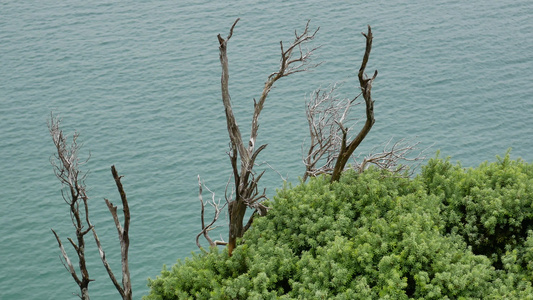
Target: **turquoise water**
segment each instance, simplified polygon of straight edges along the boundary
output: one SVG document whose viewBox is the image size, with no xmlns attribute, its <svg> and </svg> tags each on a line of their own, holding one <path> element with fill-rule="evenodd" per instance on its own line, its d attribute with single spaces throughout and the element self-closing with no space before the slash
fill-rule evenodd
<svg viewBox="0 0 533 300">
<path fill-rule="evenodd" d="M 229 46 L 231 93 L 242 131 L 247 132 L 253 97 L 259 97 L 265 78 L 278 67 L 279 40 L 290 41 L 294 29 L 301 30 L 309 18 L 312 27 L 321 26 L 314 45 L 321 45 L 314 61 L 325 61 L 318 69 L 281 80 L 271 93 L 262 116 L 258 143 L 269 143 L 258 160 L 265 161 L 294 183 L 302 174 L 301 147 L 307 132 L 303 103 L 315 88 L 337 82 L 344 83 L 338 93 L 350 98 L 356 94 L 356 74 L 364 48 L 364 39 L 360 34 L 370 23 L 374 32 L 374 47 L 367 71 L 380 70 L 373 89 L 377 122 L 362 146 L 363 153 L 392 138 L 415 138 L 428 147 L 472 167 L 513 147 L 512 155 L 533 162 L 533 29 L 531 1 L 374 1 L 370 3 L 339 1 L 252 1 L 228 3 L 204 1 L 84 1 L 0 1 L 0 177 L 0 299 L 74 299 L 78 288 L 60 262 L 58 246 L 49 228 L 54 228 L 64 240 L 73 236 L 67 209 L 48 159 L 55 152 L 45 124 L 52 110 L 62 117 L 65 132 L 79 131 L 85 145 L 83 155 L 92 155 L 84 170 L 90 170 L 87 181 L 92 216 L 113 269 L 120 271 L 116 230 L 102 198 L 120 201 L 109 170 L 114 163 L 123 178 L 132 213 L 130 264 L 135 299 L 147 293 L 146 278 L 158 275 L 164 263 L 169 265 L 197 250 L 194 240 L 200 226 L 196 176 L 200 174 L 210 188 L 221 197 L 229 174 L 226 127 L 220 97 L 217 33 L 225 36 L 236 17 L 241 18 Z M 102 267 L 92 241 L 88 242 L 89 273 L 96 281 L 90 284 L 92 299 L 115 299 L 119 298 Z M 278 174 L 270 170 L 263 180 L 270 196 L 283 183 Z"/>
</svg>

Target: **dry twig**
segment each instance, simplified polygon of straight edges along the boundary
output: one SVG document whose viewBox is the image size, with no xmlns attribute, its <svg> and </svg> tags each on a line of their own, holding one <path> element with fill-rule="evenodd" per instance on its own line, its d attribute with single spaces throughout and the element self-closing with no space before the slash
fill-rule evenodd
<svg viewBox="0 0 533 300">
<path fill-rule="evenodd" d="M 207 225 L 205 225 L 204 216 L 205 209 L 205 205 L 202 194 L 203 189 L 202 188 L 202 184 L 199 174 L 198 176 L 199 194 L 199 198 L 201 205 L 201 221 L 202 229 L 200 233 L 196 237 L 196 244 L 201 250 L 202 248 L 199 241 L 200 236 L 204 235 L 205 238 L 208 242 L 211 247 L 214 247 L 218 245 L 224 245 L 228 244 L 224 241 L 213 241 L 209 236 L 209 231 L 213 230 L 219 226 L 214 226 L 214 225 L 218 219 L 221 212 L 224 208 L 228 202 L 221 206 L 220 205 L 220 200 L 218 201 L 215 200 L 215 193 L 210 190 L 206 187 L 206 189 L 210 192 L 212 196 L 210 204 L 215 210 L 215 214 L 212 221 Z"/>
<path fill-rule="evenodd" d="M 57 151 L 55 159 L 51 159 L 51 163 L 54 168 L 55 175 L 67 191 L 62 190 L 62 195 L 65 202 L 69 205 L 71 221 L 75 229 L 76 237 L 76 241 L 68 238 L 78 257 L 78 262 L 81 278 L 77 274 L 72 262 L 69 258 L 57 233 L 52 228 L 52 231 L 57 241 L 64 260 L 63 264 L 70 274 L 80 289 L 79 297 L 85 300 L 89 299 L 88 285 L 91 281 L 87 268 L 85 257 L 85 242 L 84 237 L 93 227 L 89 221 L 88 198 L 86 191 L 85 180 L 86 174 L 81 173 L 80 166 L 85 162 L 80 162 L 78 156 L 81 145 L 77 143 L 78 133 L 74 133 L 70 146 L 60 127 L 60 119 L 56 118 L 52 114 L 48 126 L 50 134 Z"/>
<path fill-rule="evenodd" d="M 370 164 L 374 165 L 381 169 L 389 170 L 394 174 L 400 176 L 412 176 L 421 162 L 426 159 L 426 152 L 431 146 L 421 149 L 418 147 L 420 143 L 412 140 L 401 139 L 393 143 L 392 144 L 392 137 L 388 142 L 383 145 L 383 149 L 381 152 L 377 152 L 377 147 L 371 150 L 369 154 L 359 164 L 355 159 L 352 168 L 359 172 L 362 172 L 367 169 Z"/>
</svg>

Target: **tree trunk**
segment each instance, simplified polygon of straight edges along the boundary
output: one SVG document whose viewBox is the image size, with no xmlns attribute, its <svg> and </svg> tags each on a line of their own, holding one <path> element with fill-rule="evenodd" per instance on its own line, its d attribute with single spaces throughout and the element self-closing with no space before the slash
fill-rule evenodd
<svg viewBox="0 0 533 300">
<path fill-rule="evenodd" d="M 90 300 L 88 289 L 88 282 L 85 287 L 81 287 L 81 293 L 82 293 L 80 297 L 83 300 Z"/>
<path fill-rule="evenodd" d="M 262 145 L 258 147 L 255 146 L 259 125 L 258 120 L 266 99 L 275 82 L 279 79 L 291 74 L 307 70 L 309 58 L 313 50 L 306 52 L 302 51 L 301 45 L 313 39 L 316 31 L 310 35 L 308 29 L 309 21 L 302 35 L 295 34 L 295 40 L 286 50 L 280 41 L 281 59 L 279 70 L 271 74 L 266 81 L 259 101 L 254 100 L 254 110 L 250 139 L 244 142 L 232 109 L 231 98 L 229 92 L 229 73 L 227 51 L 227 44 L 239 19 L 237 19 L 232 26 L 226 40 L 218 35 L 220 59 L 222 69 L 221 80 L 221 88 L 222 100 L 225 111 L 228 132 L 231 144 L 231 149 L 229 154 L 232 166 L 235 188 L 235 200 L 226 197 L 230 219 L 228 249 L 230 257 L 236 245 L 237 238 L 242 237 L 245 230 L 253 219 L 253 214 L 247 225 L 243 226 L 244 216 L 248 207 L 263 215 L 268 209 L 258 201 L 266 197 L 265 192 L 259 193 L 257 185 L 263 173 L 257 175 L 253 170 L 255 160 L 257 156 L 267 145 Z M 293 53 L 294 49 L 301 56 L 294 58 Z M 240 161 L 240 169 L 237 161 L 238 157 Z"/>
<path fill-rule="evenodd" d="M 241 199 L 239 199 L 229 203 L 229 216 L 230 220 L 229 231 L 228 252 L 231 254 L 236 245 L 237 238 L 242 237 L 244 233 L 243 230 L 243 222 L 247 206 L 245 204 Z"/>
</svg>

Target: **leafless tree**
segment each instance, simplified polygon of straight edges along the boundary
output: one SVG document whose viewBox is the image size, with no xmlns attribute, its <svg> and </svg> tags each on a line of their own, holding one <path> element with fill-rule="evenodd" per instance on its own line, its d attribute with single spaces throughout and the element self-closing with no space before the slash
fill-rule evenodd
<svg viewBox="0 0 533 300">
<path fill-rule="evenodd" d="M 370 164 L 375 165 L 379 168 L 388 170 L 400 176 L 408 170 L 412 173 L 416 168 L 407 164 L 419 162 L 425 159 L 424 151 L 428 148 L 421 150 L 417 147 L 420 143 L 402 139 L 392 144 L 392 139 L 385 144 L 382 152 L 377 152 L 375 148 L 360 162 L 354 157 L 353 153 L 367 135 L 375 122 L 371 92 L 372 84 L 377 75 L 376 70 L 371 78 L 365 77 L 365 69 L 371 52 L 373 35 L 370 26 L 368 26 L 368 33 L 362 33 L 366 40 L 366 48 L 358 75 L 361 92 L 352 99 L 341 99 L 335 94 L 337 86 L 336 84 L 326 90 L 318 89 L 312 94 L 306 108 L 310 137 L 309 149 L 303 156 L 303 161 L 306 168 L 303 178 L 305 182 L 309 176 L 313 177 L 322 174 L 331 174 L 331 182 L 338 181 L 350 157 L 354 158 L 351 168 L 360 172 L 364 171 Z M 366 109 L 366 123 L 355 137 L 349 142 L 349 133 L 356 124 L 355 119 L 350 116 L 351 109 L 362 102 L 355 102 L 362 94 Z M 345 127 L 347 123 L 354 123 L 349 127 Z M 415 151 L 417 156 L 411 156 Z"/>
<path fill-rule="evenodd" d="M 359 81 L 362 95 L 364 99 L 366 107 L 366 121 L 362 128 L 352 141 L 348 142 L 348 129 L 343 124 L 344 115 L 336 122 L 342 132 L 342 138 L 339 152 L 331 177 L 332 182 L 339 180 L 342 172 L 353 153 L 363 140 L 371 129 L 375 121 L 374 116 L 374 101 L 372 100 L 371 93 L 372 84 L 378 73 L 376 70 L 371 78 L 369 78 L 365 75 L 365 71 L 372 47 L 372 41 L 373 37 L 371 28 L 369 25 L 367 34 L 362 33 L 366 40 L 366 46 L 364 55 L 358 74 Z"/>
<path fill-rule="evenodd" d="M 51 229 L 58 243 L 64 261 L 63 264 L 70 274 L 80 289 L 79 297 L 84 300 L 90 299 L 89 296 L 88 286 L 91 281 L 87 268 L 85 256 L 85 235 L 90 232 L 93 228 L 89 220 L 88 198 L 86 191 L 85 181 L 86 173 L 81 173 L 80 166 L 85 162 L 80 162 L 78 156 L 81 145 L 77 143 L 78 133 L 74 133 L 72 137 L 72 143 L 69 145 L 66 137 L 60 128 L 60 120 L 56 118 L 52 115 L 48 126 L 52 139 L 57 151 L 55 155 L 55 159 L 51 159 L 55 174 L 63 186 L 62 195 L 65 202 L 69 207 L 71 220 L 75 230 L 76 238 L 76 242 L 69 238 L 68 239 L 76 252 L 78 259 L 79 270 L 81 278 L 78 275 L 57 233 Z"/>
<path fill-rule="evenodd" d="M 121 225 L 117 212 L 117 206 L 113 205 L 108 199 L 104 199 L 109 210 L 113 218 L 118 234 L 121 250 L 122 280 L 122 286 L 117 280 L 108 263 L 97 234 L 93 227 L 93 235 L 97 245 L 101 259 L 108 274 L 115 287 L 124 300 L 132 300 L 132 290 L 130 277 L 128 257 L 129 241 L 130 212 L 127 198 L 121 182 L 122 175 L 120 177 L 114 165 L 110 168 L 122 201 L 124 218 L 124 226 Z"/>
<path fill-rule="evenodd" d="M 350 109 L 358 103 L 353 104 L 357 97 L 354 100 L 338 98 L 335 94 L 337 83 L 326 90 L 318 89 L 313 92 L 306 108 L 306 113 L 308 121 L 310 136 L 310 142 L 308 151 L 304 154 L 303 161 L 306 168 L 303 178 L 304 183 L 309 176 L 315 177 L 321 174 L 331 174 L 340 150 L 342 135 L 338 123 L 346 121 Z"/>
<path fill-rule="evenodd" d="M 260 202 L 266 198 L 265 190 L 259 191 L 258 183 L 265 171 L 257 174 L 253 169 L 257 156 L 267 145 L 255 146 L 259 127 L 258 120 L 266 99 L 275 82 L 282 78 L 298 72 L 303 72 L 317 65 L 310 64 L 310 57 L 316 48 L 310 50 L 303 48 L 309 41 L 313 40 L 318 30 L 309 31 L 309 21 L 300 35 L 296 31 L 294 39 L 288 47 L 280 42 L 281 55 L 279 69 L 268 76 L 259 100 L 254 99 L 254 109 L 252 120 L 250 137 L 247 141 L 243 139 L 233 112 L 229 90 L 229 78 L 227 49 L 228 43 L 239 20 L 238 18 L 232 25 L 228 36 L 224 39 L 219 33 L 218 37 L 221 67 L 222 67 L 221 84 L 222 100 L 225 112 L 230 142 L 229 156 L 233 172 L 233 179 L 234 189 L 229 196 L 227 191 L 225 197 L 228 204 L 229 222 L 229 239 L 227 245 L 230 256 L 236 244 L 237 238 L 241 238 L 256 214 L 264 215 L 268 208 Z M 246 209 L 250 207 L 254 211 L 246 224 L 243 223 Z M 202 234 L 207 237 L 207 228 L 203 225 Z"/>
<path fill-rule="evenodd" d="M 357 147 L 359 146 L 371 129 L 375 121 L 374 116 L 374 102 L 371 95 L 372 84 L 378 73 L 376 70 L 370 79 L 365 75 L 365 71 L 369 58 L 372 47 L 372 41 L 373 37 L 371 27 L 368 25 L 368 33 L 361 33 L 366 39 L 366 46 L 365 51 L 358 75 L 361 92 L 351 100 L 349 99 L 338 100 L 334 95 L 335 85 L 328 91 L 324 92 L 320 90 L 315 91 L 307 107 L 307 114 L 311 139 L 310 147 L 304 159 L 306 170 L 303 177 L 304 181 L 310 176 L 314 176 L 325 173 L 331 174 L 331 182 L 338 181 L 348 161 Z M 366 108 L 366 121 L 359 133 L 349 142 L 349 135 L 350 128 L 345 126 L 350 108 L 354 105 L 355 101 L 361 94 L 363 96 Z M 318 165 L 321 161 L 321 166 Z"/>
<path fill-rule="evenodd" d="M 124 228 L 120 224 L 117 213 L 117 208 L 107 198 L 105 201 L 113 217 L 118 233 L 121 247 L 122 265 L 122 286 L 118 283 L 107 261 L 96 231 L 89 218 L 88 198 L 85 183 L 86 173 L 81 173 L 80 167 L 84 162 L 79 161 L 79 151 L 81 146 L 77 141 L 79 134 L 74 132 L 70 146 L 60 127 L 60 120 L 52 115 L 48 127 L 57 151 L 55 158 L 51 160 L 56 176 L 65 188 L 62 192 L 63 199 L 69 205 L 71 220 L 76 232 L 77 242 L 67 238 L 77 253 L 81 279 L 78 275 L 57 233 L 51 229 L 58 243 L 64 261 L 64 265 L 80 288 L 79 297 L 84 300 L 89 300 L 88 284 L 94 280 L 89 278 L 85 256 L 86 245 L 85 240 L 85 235 L 92 231 L 103 263 L 113 283 L 124 300 L 132 300 L 132 293 L 128 262 L 130 211 L 125 193 L 115 166 L 110 167 L 122 201 L 124 214 Z"/>
</svg>

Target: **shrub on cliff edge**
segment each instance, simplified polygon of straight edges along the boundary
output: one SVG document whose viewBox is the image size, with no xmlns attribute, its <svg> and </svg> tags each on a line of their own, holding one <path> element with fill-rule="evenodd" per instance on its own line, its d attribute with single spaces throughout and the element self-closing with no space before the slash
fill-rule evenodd
<svg viewBox="0 0 533 300">
<path fill-rule="evenodd" d="M 226 250 L 215 248 L 177 263 L 170 269 L 165 268 L 157 278 L 149 280 L 150 294 L 145 299 L 292 299 L 406 299 L 410 298 L 427 299 L 533 299 L 533 189 L 533 166 L 524 162 L 510 160 L 508 154 L 492 164 L 485 163 L 477 168 L 466 169 L 439 158 L 431 159 L 416 178 L 400 178 L 381 170 L 371 169 L 360 174 L 346 172 L 339 182 L 332 183 L 325 177 L 315 178 L 304 184 L 281 189 L 269 204 L 272 208 L 265 217 L 258 218 L 229 258 Z"/>
</svg>

